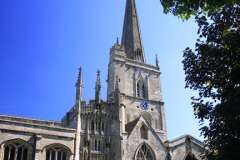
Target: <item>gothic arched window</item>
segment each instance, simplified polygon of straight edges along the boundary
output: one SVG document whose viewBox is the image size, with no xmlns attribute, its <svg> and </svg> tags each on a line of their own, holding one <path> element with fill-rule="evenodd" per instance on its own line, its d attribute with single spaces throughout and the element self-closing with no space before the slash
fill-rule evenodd
<svg viewBox="0 0 240 160">
<path fill-rule="evenodd" d="M 139 149 L 136 155 L 136 160 L 154 160 L 153 154 L 149 148 L 148 148 L 146 144 L 143 144 Z"/>
<path fill-rule="evenodd" d="M 7 144 L 4 148 L 4 159 L 2 160 L 28 160 L 28 148 L 25 146 L 19 143 L 10 143 L 12 144 Z"/>
<path fill-rule="evenodd" d="M 142 139 L 148 139 L 148 136 L 147 129 L 143 124 L 140 129 L 141 140 Z"/>
<path fill-rule="evenodd" d="M 145 87 L 147 87 L 145 79 L 144 81 L 142 77 L 141 79 L 137 81 L 136 86 L 136 97 L 145 98 L 147 98 L 147 88 Z"/>
<path fill-rule="evenodd" d="M 101 123 L 99 121 L 98 125 L 98 129 L 100 135 L 101 133 Z"/>
<path fill-rule="evenodd" d="M 137 83 L 137 97 L 141 97 L 140 96 L 139 83 Z"/>
<path fill-rule="evenodd" d="M 67 156 L 66 151 L 61 148 L 57 147 L 50 147 L 46 149 L 46 160 L 67 160 Z"/>
<path fill-rule="evenodd" d="M 145 88 L 143 83 L 142 88 L 142 95 L 144 99 L 145 97 Z"/>
<path fill-rule="evenodd" d="M 136 60 L 140 60 L 141 62 L 142 58 L 141 49 L 140 51 L 139 47 L 136 51 Z"/>
<path fill-rule="evenodd" d="M 100 145 L 100 139 L 98 142 L 98 151 L 100 151 L 100 147 L 101 143 Z"/>
<path fill-rule="evenodd" d="M 91 129 L 93 133 L 94 131 L 94 122 L 92 120 Z"/>
<path fill-rule="evenodd" d="M 102 131 L 104 131 L 104 122 L 102 122 Z"/>
<path fill-rule="evenodd" d="M 94 150 L 98 151 L 97 150 L 97 140 L 95 140 L 95 143 Z"/>
</svg>

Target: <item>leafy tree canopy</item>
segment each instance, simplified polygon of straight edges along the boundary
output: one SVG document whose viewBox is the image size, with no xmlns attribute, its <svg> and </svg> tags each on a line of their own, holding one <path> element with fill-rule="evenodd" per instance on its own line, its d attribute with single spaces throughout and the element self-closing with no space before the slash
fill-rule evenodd
<svg viewBox="0 0 240 160">
<path fill-rule="evenodd" d="M 173 15 L 183 19 L 183 20 L 187 20 L 192 16 L 197 15 L 197 14 L 199 11 L 207 13 L 207 12 L 218 11 L 227 3 L 232 5 L 239 4 L 239 0 L 160 0 L 161 3 L 164 8 L 164 13 L 173 13 Z"/>
<path fill-rule="evenodd" d="M 194 90 L 198 90 L 200 96 L 196 97 L 192 97 L 192 103 L 196 118 L 200 119 L 201 133 L 205 137 L 207 146 L 209 147 L 209 154 L 206 153 L 207 159 L 240 159 L 240 27 L 240 9 L 239 5 L 232 5 L 232 3 L 227 3 L 222 5 L 220 10 L 212 10 L 208 17 L 200 12 L 195 17 L 199 27 L 198 31 L 199 37 L 195 46 L 195 52 L 188 48 L 185 49 L 183 57 L 184 57 L 183 63 L 186 76 L 186 87 Z M 192 13 L 186 9 L 182 10 L 184 14 Z M 205 125 L 204 122 L 205 119 L 209 120 L 209 125 Z M 191 3 L 183 4 L 186 8 Z M 193 13 L 198 11 L 193 7 Z M 198 5 L 202 6 L 201 1 Z M 177 15 L 179 12 L 175 12 Z M 176 7 L 172 9 L 177 9 Z"/>
</svg>

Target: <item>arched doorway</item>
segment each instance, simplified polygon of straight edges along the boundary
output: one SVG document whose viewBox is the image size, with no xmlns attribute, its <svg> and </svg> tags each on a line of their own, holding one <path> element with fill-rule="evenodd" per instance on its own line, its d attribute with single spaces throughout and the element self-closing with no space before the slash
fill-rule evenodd
<svg viewBox="0 0 240 160">
<path fill-rule="evenodd" d="M 149 146 L 145 143 L 143 143 L 138 149 L 135 156 L 135 160 L 155 160 L 153 151 L 151 150 Z"/>
</svg>

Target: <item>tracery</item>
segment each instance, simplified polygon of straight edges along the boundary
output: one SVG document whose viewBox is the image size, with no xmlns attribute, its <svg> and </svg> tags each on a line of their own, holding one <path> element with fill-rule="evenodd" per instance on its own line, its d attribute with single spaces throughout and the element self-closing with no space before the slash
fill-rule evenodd
<svg viewBox="0 0 240 160">
<path fill-rule="evenodd" d="M 65 151 L 60 148 L 56 147 L 51 147 L 50 149 L 49 147 L 46 151 L 46 160 L 67 160 L 67 156 Z"/>
<path fill-rule="evenodd" d="M 147 144 L 143 144 L 139 149 L 136 156 L 136 160 L 154 160 L 154 158 L 152 154 L 150 149 L 145 145 Z"/>
<path fill-rule="evenodd" d="M 26 148 L 27 147 L 19 143 L 11 143 L 13 144 L 9 144 L 4 147 L 4 160 L 28 160 L 28 149 Z"/>
</svg>

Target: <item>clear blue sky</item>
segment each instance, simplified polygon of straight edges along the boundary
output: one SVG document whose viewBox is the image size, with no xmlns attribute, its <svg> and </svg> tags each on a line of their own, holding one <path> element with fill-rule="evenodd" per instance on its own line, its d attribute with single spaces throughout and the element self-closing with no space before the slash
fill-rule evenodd
<svg viewBox="0 0 240 160">
<path fill-rule="evenodd" d="M 75 84 L 77 80 L 78 73 L 78 69 L 81 65 L 83 69 L 83 99 L 88 101 L 89 99 L 94 98 L 94 88 L 97 75 L 97 69 L 101 69 L 102 95 L 102 99 L 106 100 L 106 92 L 107 88 L 106 84 L 109 55 L 110 48 L 114 45 L 117 37 L 121 38 L 125 8 L 125 0 L 75 0 L 68 1 L 50 0 L 33 1 L 29 0 L 13 1 L 2 0 L 0 3 L 0 114 L 3 114 L 60 121 L 63 116 L 72 108 L 75 102 Z M 171 15 L 165 15 L 159 0 L 136 0 L 143 42 L 147 63 L 155 65 L 155 54 L 158 54 L 159 63 L 161 74 L 163 99 L 165 103 L 165 110 L 167 123 L 168 139 L 171 140 L 185 134 L 190 134 L 201 140 L 198 123 L 194 118 L 190 98 L 194 93 L 188 89 L 184 89 L 185 84 L 184 81 L 185 76 L 181 62 L 182 60 L 183 50 L 187 47 L 194 48 L 197 37 L 197 31 L 198 27 L 193 18 L 185 22 Z"/>
</svg>

